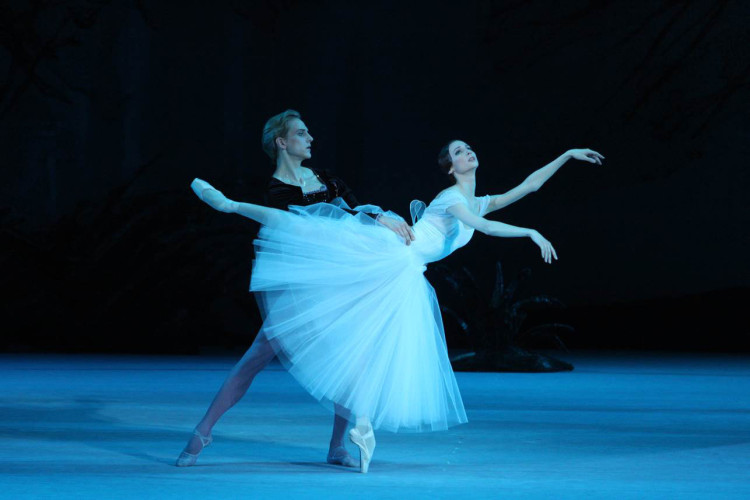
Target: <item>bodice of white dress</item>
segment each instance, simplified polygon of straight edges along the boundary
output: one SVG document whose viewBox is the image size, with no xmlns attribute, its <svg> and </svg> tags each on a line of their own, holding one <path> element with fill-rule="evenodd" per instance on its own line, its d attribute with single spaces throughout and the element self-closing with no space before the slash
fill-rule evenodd
<svg viewBox="0 0 750 500">
<path fill-rule="evenodd" d="M 474 206 L 460 193 L 451 187 L 440 193 L 427 207 L 422 216 L 413 227 L 416 239 L 411 245 L 412 250 L 419 261 L 424 264 L 441 260 L 457 249 L 467 244 L 474 233 L 474 229 L 465 225 L 447 211 L 450 207 L 460 204 L 467 206 L 469 210 L 483 217 L 487 212 L 490 199 L 489 195 L 475 198 L 477 202 Z"/>
</svg>

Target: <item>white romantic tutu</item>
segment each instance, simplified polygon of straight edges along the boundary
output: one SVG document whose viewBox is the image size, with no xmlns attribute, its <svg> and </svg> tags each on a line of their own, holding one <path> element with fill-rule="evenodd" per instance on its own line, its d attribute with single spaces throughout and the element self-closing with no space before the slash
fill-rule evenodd
<svg viewBox="0 0 750 500">
<path fill-rule="evenodd" d="M 423 275 L 425 268 L 417 253 L 394 233 L 363 214 L 353 215 L 331 204 L 319 203 L 308 207 L 292 206 L 283 216 L 284 223 L 274 228 L 263 226 L 255 242 L 256 257 L 252 273 L 251 290 L 257 292 L 264 316 L 263 329 L 293 376 L 317 399 L 333 401 L 350 410 L 354 416 L 369 416 L 375 429 L 420 431 L 439 430 L 467 421 L 460 393 L 448 358 L 440 312 L 434 291 Z"/>
</svg>

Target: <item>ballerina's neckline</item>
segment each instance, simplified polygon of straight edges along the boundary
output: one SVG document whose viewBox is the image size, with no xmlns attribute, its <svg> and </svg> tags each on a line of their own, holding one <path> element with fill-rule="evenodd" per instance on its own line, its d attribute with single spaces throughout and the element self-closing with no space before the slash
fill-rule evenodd
<svg viewBox="0 0 750 500">
<path fill-rule="evenodd" d="M 443 193 L 450 191 L 452 191 L 463 198 L 468 203 L 470 211 L 476 215 L 479 215 L 481 208 L 481 202 L 478 197 L 474 196 L 473 202 L 470 200 L 459 191 L 451 187 L 443 191 Z"/>
</svg>

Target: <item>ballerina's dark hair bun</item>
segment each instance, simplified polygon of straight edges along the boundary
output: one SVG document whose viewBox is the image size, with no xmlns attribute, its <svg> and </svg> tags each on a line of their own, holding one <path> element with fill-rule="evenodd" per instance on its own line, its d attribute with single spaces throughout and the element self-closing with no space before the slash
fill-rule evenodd
<svg viewBox="0 0 750 500">
<path fill-rule="evenodd" d="M 452 166 L 452 162 L 449 148 L 452 143 L 457 140 L 451 140 L 441 149 L 437 159 L 439 167 L 443 173 L 448 174 Z"/>
</svg>

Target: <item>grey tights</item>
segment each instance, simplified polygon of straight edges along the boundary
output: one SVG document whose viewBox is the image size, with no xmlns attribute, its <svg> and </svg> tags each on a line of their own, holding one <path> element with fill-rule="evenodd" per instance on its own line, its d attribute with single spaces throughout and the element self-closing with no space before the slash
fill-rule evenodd
<svg viewBox="0 0 750 500">
<path fill-rule="evenodd" d="M 256 375 L 273 359 L 275 352 L 262 330 L 247 351 L 231 371 L 210 405 L 204 416 L 195 428 L 205 436 L 210 435 L 213 427 L 220 418 L 245 395 Z M 344 446 L 344 436 L 348 427 L 348 410 L 335 404 L 335 414 L 330 445 L 330 450 Z M 198 438 L 193 435 L 185 450 L 190 453 L 199 453 L 202 447 Z"/>
</svg>

